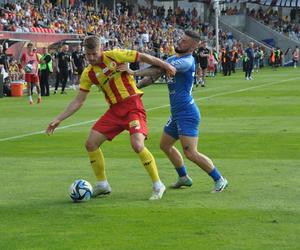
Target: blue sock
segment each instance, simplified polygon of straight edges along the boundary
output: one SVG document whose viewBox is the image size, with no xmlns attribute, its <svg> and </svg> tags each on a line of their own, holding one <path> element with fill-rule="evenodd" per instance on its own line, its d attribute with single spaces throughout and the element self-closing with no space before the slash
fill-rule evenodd
<svg viewBox="0 0 300 250">
<path fill-rule="evenodd" d="M 186 167 L 183 165 L 183 166 L 179 168 L 175 168 L 179 176 L 179 177 L 183 177 L 187 175 Z"/>
<path fill-rule="evenodd" d="M 209 172 L 209 174 L 212 178 L 214 181 L 218 181 L 221 177 L 221 175 L 215 166 L 210 174 Z"/>
</svg>

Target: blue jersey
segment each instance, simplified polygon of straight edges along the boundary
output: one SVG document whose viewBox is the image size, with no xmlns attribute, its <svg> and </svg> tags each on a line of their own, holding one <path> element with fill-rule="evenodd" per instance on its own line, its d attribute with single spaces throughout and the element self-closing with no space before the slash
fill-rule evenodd
<svg viewBox="0 0 300 250">
<path fill-rule="evenodd" d="M 167 62 L 174 66 L 176 69 L 176 73 L 174 77 L 168 81 L 169 96 L 170 100 L 171 111 L 171 115 L 169 119 L 164 128 L 164 132 L 176 139 L 178 139 L 180 135 L 183 136 L 197 137 L 199 132 L 198 127 L 200 120 L 200 113 L 198 108 L 194 101 L 192 94 L 192 90 L 193 86 L 195 70 L 195 63 L 194 59 L 192 55 L 185 55 L 187 56 L 179 57 L 173 56 L 167 59 Z"/>
<path fill-rule="evenodd" d="M 193 86 L 195 70 L 195 62 L 192 54 L 181 57 L 173 56 L 168 58 L 166 61 L 176 68 L 176 72 L 175 76 L 168 81 L 169 97 L 170 98 L 171 112 L 173 116 L 180 115 L 189 115 L 185 112 L 193 111 L 196 108 L 192 94 L 192 90 Z"/>
</svg>

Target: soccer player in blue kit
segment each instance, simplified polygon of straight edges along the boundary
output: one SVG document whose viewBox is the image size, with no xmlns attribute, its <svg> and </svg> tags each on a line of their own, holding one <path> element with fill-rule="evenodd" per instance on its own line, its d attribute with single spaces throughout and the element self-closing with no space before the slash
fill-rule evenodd
<svg viewBox="0 0 300 250">
<path fill-rule="evenodd" d="M 198 144 L 198 128 L 200 121 L 200 112 L 192 96 L 192 90 L 195 71 L 195 63 L 192 54 L 200 40 L 199 33 L 188 30 L 184 34 L 179 41 L 175 49 L 176 54 L 166 60 L 177 69 L 174 78 L 169 78 L 168 83 L 169 94 L 171 110 L 171 115 L 164 128 L 160 143 L 160 147 L 167 156 L 174 166 L 178 174 L 178 180 L 170 187 L 175 188 L 180 188 L 184 186 L 192 186 L 192 179 L 188 176 L 186 167 L 181 154 L 175 146 L 176 141 L 180 140 L 185 156 L 191 161 L 197 165 L 209 175 L 213 180 L 215 184 L 212 192 L 222 192 L 228 185 L 228 181 L 220 173 L 210 158 L 199 152 L 197 148 Z M 162 69 L 155 67 L 151 67 L 143 70 L 133 71 L 129 69 L 125 64 L 118 67 L 121 71 L 125 71 L 136 76 L 146 76 L 136 85 L 140 88 L 150 85 L 164 73 Z"/>
</svg>

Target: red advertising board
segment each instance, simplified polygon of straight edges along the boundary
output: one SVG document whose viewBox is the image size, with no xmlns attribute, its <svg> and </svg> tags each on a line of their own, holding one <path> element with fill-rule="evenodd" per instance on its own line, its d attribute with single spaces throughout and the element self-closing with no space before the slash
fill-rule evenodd
<svg viewBox="0 0 300 250">
<path fill-rule="evenodd" d="M 50 33 L 52 34 L 42 33 L 26 33 L 6 32 L 0 32 L 0 40 L 7 39 L 22 39 L 27 40 L 32 42 L 39 52 L 40 52 L 43 47 L 48 47 L 52 44 L 68 39 L 77 39 L 81 37 L 77 34 L 56 34 Z M 18 42 L 9 47 L 6 52 L 7 54 L 11 55 L 17 59 L 19 59 L 23 51 L 25 44 L 26 46 L 26 41 L 24 42 Z"/>
</svg>

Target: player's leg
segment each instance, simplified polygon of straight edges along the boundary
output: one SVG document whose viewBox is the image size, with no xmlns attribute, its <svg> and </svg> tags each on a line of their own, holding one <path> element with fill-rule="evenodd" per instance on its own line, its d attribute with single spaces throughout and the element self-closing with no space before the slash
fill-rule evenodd
<svg viewBox="0 0 300 250">
<path fill-rule="evenodd" d="M 215 166 L 211 159 L 205 155 L 199 152 L 198 151 L 197 147 L 198 143 L 198 137 L 184 136 L 180 136 L 180 141 L 186 157 L 197 165 L 203 170 L 213 179 L 215 183 L 215 187 L 213 191 L 217 192 L 222 191 L 226 188 L 228 184 L 227 180 L 223 177 Z"/>
<path fill-rule="evenodd" d="M 32 97 L 32 92 L 31 79 L 31 75 L 29 74 L 25 74 L 25 81 L 27 84 L 27 93 L 29 100 L 29 104 L 34 104 Z"/>
<path fill-rule="evenodd" d="M 39 82 L 35 83 L 35 84 L 38 96 L 38 98 L 37 103 L 41 103 L 42 100 L 41 95 L 41 90 Z"/>
<path fill-rule="evenodd" d="M 90 162 L 97 180 L 97 183 L 94 188 L 93 192 L 93 196 L 95 196 L 103 194 L 108 194 L 111 192 L 111 188 L 107 180 L 106 174 L 105 171 L 105 162 L 103 154 L 100 148 L 99 148 L 101 144 L 107 140 L 106 136 L 103 134 L 93 129 L 92 129 L 86 142 L 85 146 L 89 156 Z"/>
<path fill-rule="evenodd" d="M 142 133 L 135 133 L 130 136 L 131 145 L 134 151 L 138 154 L 141 161 L 144 167 L 148 173 L 152 181 L 153 185 L 153 191 L 150 200 L 154 200 L 161 199 L 165 191 L 165 187 L 163 183 L 161 181 L 158 174 L 157 166 L 155 160 L 155 159 L 152 154 L 144 145 L 145 135 Z"/>
<path fill-rule="evenodd" d="M 151 178 L 153 185 L 152 187 L 153 191 L 150 200 L 154 200 L 161 199 L 165 191 L 165 186 L 161 181 L 159 177 L 157 168 L 155 160 L 151 152 L 145 147 L 144 142 L 148 132 L 147 127 L 145 110 L 140 96 L 134 96 L 136 97 L 129 98 L 124 102 L 122 104 L 119 108 L 116 106 L 115 114 L 117 109 L 119 116 L 113 120 L 118 120 L 118 127 L 122 126 L 122 130 L 128 130 L 130 134 L 130 139 L 131 145 L 133 149 L 138 155 L 142 164 Z"/>
<path fill-rule="evenodd" d="M 188 176 L 186 167 L 184 164 L 184 162 L 181 154 L 178 150 L 174 145 L 177 140 L 166 132 L 163 132 L 162 137 L 161 135 L 160 147 L 161 149 L 166 155 L 172 163 L 178 175 L 178 179 L 175 183 L 170 186 L 173 188 L 179 188 L 185 186 L 192 186 L 192 179 Z"/>
<path fill-rule="evenodd" d="M 40 82 L 38 74 L 32 74 L 31 76 L 31 80 L 32 86 L 36 86 L 36 90 L 38 95 L 38 98 L 37 103 L 41 103 L 42 99 L 41 98 L 41 91 Z"/>
<path fill-rule="evenodd" d="M 176 181 L 171 187 L 174 188 L 179 188 L 183 186 L 191 186 L 192 184 L 192 179 L 188 176 L 186 167 L 183 160 L 181 153 L 178 151 L 174 145 L 176 141 L 177 141 L 179 137 L 178 136 L 177 124 L 175 120 L 170 115 L 169 119 L 164 127 L 164 130 L 161 138 L 160 147 L 162 150 L 167 156 L 172 163 L 178 175 L 177 183 Z"/>
</svg>

